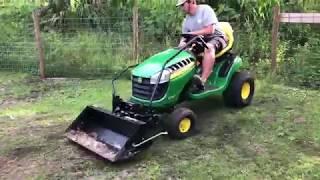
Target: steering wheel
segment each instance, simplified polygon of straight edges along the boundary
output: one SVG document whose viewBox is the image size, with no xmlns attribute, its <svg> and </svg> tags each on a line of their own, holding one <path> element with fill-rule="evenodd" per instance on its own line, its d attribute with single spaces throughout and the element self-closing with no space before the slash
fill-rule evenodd
<svg viewBox="0 0 320 180">
<path fill-rule="evenodd" d="M 188 33 L 182 33 L 181 36 L 186 39 L 187 44 L 189 42 L 191 43 L 191 45 L 196 46 L 204 47 L 204 48 L 208 49 L 208 45 L 207 47 L 206 43 L 204 39 L 205 39 L 205 36 L 201 35 L 196 35 Z M 194 42 L 191 42 L 189 41 L 193 41 Z"/>
</svg>

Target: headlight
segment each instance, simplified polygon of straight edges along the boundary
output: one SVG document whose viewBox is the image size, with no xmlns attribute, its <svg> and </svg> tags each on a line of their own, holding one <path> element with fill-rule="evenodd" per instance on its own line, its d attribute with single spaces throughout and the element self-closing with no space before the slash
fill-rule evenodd
<svg viewBox="0 0 320 180">
<path fill-rule="evenodd" d="M 170 79 L 170 75 L 171 75 L 170 71 L 165 69 L 162 73 L 162 75 L 160 79 L 159 84 L 166 82 L 168 82 Z M 152 76 L 150 80 L 151 85 L 152 84 L 156 84 L 158 80 L 158 76 L 159 77 L 161 72 L 158 72 L 158 73 Z"/>
</svg>

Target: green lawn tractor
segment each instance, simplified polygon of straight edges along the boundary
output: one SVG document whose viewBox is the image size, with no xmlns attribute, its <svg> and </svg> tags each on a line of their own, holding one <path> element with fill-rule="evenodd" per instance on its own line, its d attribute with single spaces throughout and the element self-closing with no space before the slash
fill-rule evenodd
<svg viewBox="0 0 320 180">
<path fill-rule="evenodd" d="M 195 113 L 190 109 L 183 107 L 177 107 L 178 104 L 184 101 L 205 99 L 211 96 L 222 95 L 227 105 L 238 107 L 243 107 L 249 105 L 252 100 L 254 92 L 254 80 L 250 73 L 239 70 L 242 63 L 241 58 L 230 52 L 234 40 L 232 29 L 229 23 L 220 23 L 228 37 L 229 41 L 228 46 L 218 54 L 214 68 L 207 82 L 212 88 L 205 90 L 199 90 L 193 80 L 194 75 L 201 72 L 201 53 L 206 47 L 205 36 L 194 36 L 187 34 L 181 35 L 189 39 L 188 43 L 182 48 L 174 48 L 163 51 L 150 57 L 140 64 L 129 67 L 113 78 L 112 83 L 113 93 L 112 110 L 110 111 L 91 106 L 87 106 L 66 131 L 67 138 L 76 143 L 112 162 L 116 162 L 128 159 L 134 156 L 138 153 L 148 148 L 159 136 L 166 135 L 175 139 L 182 139 L 188 137 L 194 132 L 197 121 Z M 132 97 L 126 102 L 118 96 L 115 91 L 115 81 L 125 72 L 131 68 L 133 68 L 131 72 L 132 76 Z"/>
</svg>

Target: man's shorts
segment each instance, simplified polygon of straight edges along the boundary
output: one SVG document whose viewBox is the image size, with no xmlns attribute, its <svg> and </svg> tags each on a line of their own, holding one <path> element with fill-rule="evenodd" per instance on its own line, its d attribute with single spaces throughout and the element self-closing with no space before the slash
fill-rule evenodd
<svg viewBox="0 0 320 180">
<path fill-rule="evenodd" d="M 216 36 L 215 38 L 214 36 L 212 40 L 211 38 L 211 40 L 206 43 L 208 43 L 212 44 L 215 49 L 216 54 L 217 53 L 221 51 L 222 50 L 227 47 L 227 42 L 226 38 L 220 36 Z"/>
</svg>

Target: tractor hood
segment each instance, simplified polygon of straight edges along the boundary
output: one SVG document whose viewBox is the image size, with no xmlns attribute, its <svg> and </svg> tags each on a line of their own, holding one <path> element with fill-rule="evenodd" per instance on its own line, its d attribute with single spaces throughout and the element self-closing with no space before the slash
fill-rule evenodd
<svg viewBox="0 0 320 180">
<path fill-rule="evenodd" d="M 152 56 L 147 59 L 142 63 L 132 70 L 132 75 L 146 78 L 150 78 L 153 75 L 161 71 L 162 67 L 167 60 L 176 54 L 179 50 L 180 49 L 169 49 L 167 50 L 159 53 Z M 193 55 L 185 51 L 183 51 L 173 59 L 165 66 L 168 67 L 181 61 L 189 58 L 193 58 Z"/>
</svg>

